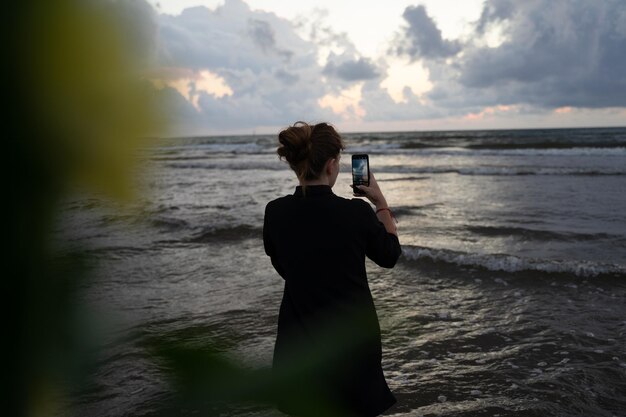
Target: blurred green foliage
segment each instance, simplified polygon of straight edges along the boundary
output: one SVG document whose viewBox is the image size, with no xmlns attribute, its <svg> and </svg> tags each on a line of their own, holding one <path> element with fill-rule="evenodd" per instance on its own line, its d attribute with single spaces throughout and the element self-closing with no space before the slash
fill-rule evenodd
<svg viewBox="0 0 626 417">
<path fill-rule="evenodd" d="M 176 410 L 176 414 L 185 409 L 207 415 L 231 415 L 246 406 L 258 409 L 280 406 L 304 416 L 331 417 L 348 417 L 352 415 L 345 407 L 345 385 L 355 381 L 350 380 L 352 371 L 346 364 L 353 364 L 356 357 L 371 361 L 372 346 L 376 346 L 376 334 L 367 305 L 355 305 L 350 309 L 346 309 L 343 315 L 328 315 L 327 319 L 321 317 L 316 328 L 308 328 L 311 337 L 305 340 L 293 341 L 289 346 L 289 357 L 277 368 L 249 366 L 228 352 L 236 351 L 235 340 L 240 337 L 231 330 L 228 336 L 219 340 L 210 340 L 199 346 L 196 338 L 187 341 L 179 332 L 163 333 L 145 339 L 142 344 L 171 380 L 174 395 L 167 409 Z"/>
<path fill-rule="evenodd" d="M 79 301 L 78 290 L 88 277 L 92 262 L 85 254 L 78 252 L 63 252 L 53 244 L 52 235 L 63 198 L 79 189 L 123 202 L 131 202 L 135 194 L 135 173 L 141 169 L 137 152 L 148 143 L 145 139 L 159 131 L 160 108 L 154 100 L 149 83 L 140 77 L 140 68 L 125 38 L 132 30 L 119 17 L 120 2 L 101 1 L 56 0 L 10 2 L 5 5 L 3 31 L 5 42 L 4 72 L 5 90 L 4 157 L 8 235 L 5 257 L 8 267 L 2 279 L 2 291 L 7 301 L 2 308 L 8 323 L 3 332 L 5 369 L 2 375 L 3 411 L 10 416 L 46 416 L 62 413 L 68 394 L 83 384 L 93 369 L 98 337 L 87 309 Z"/>
</svg>

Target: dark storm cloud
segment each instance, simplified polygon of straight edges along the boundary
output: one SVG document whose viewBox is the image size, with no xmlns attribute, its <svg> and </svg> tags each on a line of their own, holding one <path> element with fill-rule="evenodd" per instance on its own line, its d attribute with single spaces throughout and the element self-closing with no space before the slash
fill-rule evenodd
<svg viewBox="0 0 626 417">
<path fill-rule="evenodd" d="M 440 31 L 433 20 L 428 15 L 424 6 L 421 5 L 417 6 L 409 6 L 404 10 L 403 17 L 408 24 L 407 28 L 395 47 L 395 52 L 400 55 L 408 55 L 414 59 L 418 59 L 422 58 L 429 59 L 443 58 L 455 55 L 461 50 L 461 45 L 455 41 L 444 40 Z"/>
<path fill-rule="evenodd" d="M 463 66 L 461 83 L 466 86 L 505 86 L 510 93 L 517 95 L 527 103 L 548 106 L 602 107 L 626 105 L 626 35 L 624 31 L 626 4 L 622 1 L 597 1 L 591 2 L 583 1 L 544 1 L 539 4 L 524 3 L 519 9 L 515 19 L 510 21 L 509 39 L 497 48 L 469 51 Z"/>
<path fill-rule="evenodd" d="M 371 60 L 362 57 L 358 59 L 346 61 L 338 64 L 332 61 L 327 62 L 322 74 L 332 77 L 338 78 L 345 81 L 354 81 L 374 79 L 379 77 L 380 75 L 376 67 Z"/>
<path fill-rule="evenodd" d="M 476 28 L 479 33 L 484 33 L 487 26 L 496 22 L 501 22 L 512 17 L 515 10 L 515 0 L 493 0 L 485 3 L 478 22 Z"/>
<path fill-rule="evenodd" d="M 515 2 L 504 0 L 489 0 L 485 3 L 481 18 L 476 22 L 474 35 L 463 47 L 463 53 L 452 58 L 452 62 L 447 64 L 431 59 L 425 60 L 435 87 L 427 96 L 437 105 L 452 109 L 504 104 L 525 105 L 542 108 L 556 108 L 566 106 L 585 108 L 618 107 L 626 106 L 626 3 L 620 0 L 587 1 L 583 0 L 538 0 L 530 2 Z M 503 42 L 495 47 L 490 47 L 480 40 L 496 28 L 503 35 Z"/>
</svg>

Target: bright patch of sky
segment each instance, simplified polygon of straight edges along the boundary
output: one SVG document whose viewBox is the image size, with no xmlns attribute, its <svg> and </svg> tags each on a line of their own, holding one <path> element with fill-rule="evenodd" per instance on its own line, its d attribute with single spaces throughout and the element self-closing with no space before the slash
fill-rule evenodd
<svg viewBox="0 0 626 417">
<path fill-rule="evenodd" d="M 483 0 L 424 0 L 420 1 L 402 0 L 394 0 L 371 2 L 365 2 L 361 0 L 299 0 L 295 1 L 277 0 L 248 0 L 250 8 L 273 12 L 278 16 L 292 20 L 309 15 L 316 9 L 328 10 L 326 21 L 338 32 L 345 32 L 356 47 L 364 56 L 370 57 L 385 56 L 388 42 L 398 28 L 405 24 L 402 15 L 407 6 L 425 5 L 441 31 L 444 38 L 455 39 L 465 36 L 469 32 L 470 24 L 480 18 Z M 178 14 L 185 8 L 201 5 L 214 9 L 223 4 L 224 0 L 162 0 L 150 2 L 158 5 L 157 10 L 163 13 Z"/>
</svg>

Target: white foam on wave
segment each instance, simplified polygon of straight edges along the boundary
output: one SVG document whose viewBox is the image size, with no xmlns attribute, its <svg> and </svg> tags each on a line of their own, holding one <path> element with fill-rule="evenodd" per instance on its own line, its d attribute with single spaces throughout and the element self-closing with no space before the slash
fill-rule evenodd
<svg viewBox="0 0 626 417">
<path fill-rule="evenodd" d="M 606 264 L 588 261 L 560 260 L 554 260 L 527 258 L 504 254 L 487 254 L 469 253 L 450 250 L 407 245 L 403 247 L 403 256 L 410 260 L 418 260 L 427 259 L 437 262 L 443 262 L 463 266 L 469 266 L 480 267 L 494 271 L 516 272 L 527 271 L 537 271 L 551 273 L 560 273 L 573 274 L 579 277 L 594 277 L 600 275 L 626 275 L 626 266 L 615 264 Z"/>
<path fill-rule="evenodd" d="M 273 171 L 288 170 L 289 166 L 284 163 L 280 163 L 276 161 L 247 161 L 241 162 L 234 160 L 214 160 L 209 159 L 193 162 L 174 162 L 166 161 L 167 167 L 181 169 L 205 169 L 209 170 L 213 169 L 228 170 L 234 170 L 238 171 L 243 170 L 268 170 Z"/>
<path fill-rule="evenodd" d="M 475 149 L 463 147 L 417 148 L 403 148 L 396 146 L 379 146 L 375 148 L 364 148 L 363 152 L 374 150 L 383 151 L 387 151 L 394 154 L 401 154 L 427 156 L 496 156 L 501 157 L 505 156 L 520 157 L 590 157 L 622 157 L 626 156 L 626 147 L 597 148 L 593 147 L 555 148 L 529 148 L 495 149 Z"/>
<path fill-rule="evenodd" d="M 536 175 L 542 176 L 547 175 L 626 175 L 626 170 L 622 169 L 602 168 L 553 167 L 519 166 L 518 167 L 502 166 L 480 166 L 466 167 L 450 166 L 446 165 L 442 166 L 435 166 L 417 167 L 397 165 L 395 166 L 383 166 L 378 168 L 378 172 L 394 173 L 417 174 L 440 174 L 455 173 L 461 175 L 484 175 L 488 176 L 492 175 L 501 176 Z"/>
</svg>

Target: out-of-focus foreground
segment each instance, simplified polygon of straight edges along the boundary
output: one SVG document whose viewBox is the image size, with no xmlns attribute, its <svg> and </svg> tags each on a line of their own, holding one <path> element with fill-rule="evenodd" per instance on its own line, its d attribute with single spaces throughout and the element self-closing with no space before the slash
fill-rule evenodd
<svg viewBox="0 0 626 417">
<path fill-rule="evenodd" d="M 52 415 L 60 411 L 65 397 L 85 382 L 93 366 L 98 337 L 87 307 L 79 303 L 76 294 L 78 285 L 89 277 L 89 259 L 78 251 L 62 251 L 53 246 L 50 234 L 59 211 L 59 201 L 70 192 L 80 189 L 122 202 L 133 201 L 133 173 L 138 167 L 135 153 L 146 137 L 158 131 L 158 108 L 151 98 L 147 82 L 142 81 L 127 38 L 132 33 L 119 17 L 123 5 L 115 2 L 62 0 L 14 2 L 6 3 L 4 29 L 8 55 L 4 59 L 6 101 L 4 126 L 6 138 L 5 175 L 8 191 L 6 198 L 8 235 L 5 255 L 9 273 L 3 274 L 4 316 L 8 323 L 3 336 L 5 347 L 3 382 L 4 412 L 8 415 Z"/>
</svg>

